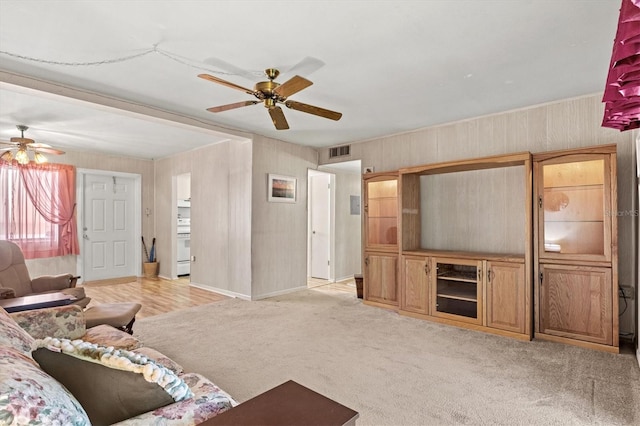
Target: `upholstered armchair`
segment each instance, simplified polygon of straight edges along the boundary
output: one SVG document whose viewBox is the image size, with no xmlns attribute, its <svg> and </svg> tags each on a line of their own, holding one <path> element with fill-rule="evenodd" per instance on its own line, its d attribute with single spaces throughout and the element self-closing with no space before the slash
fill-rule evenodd
<svg viewBox="0 0 640 426">
<path fill-rule="evenodd" d="M 45 293 L 60 292 L 74 296 L 77 300 L 73 303 L 84 308 L 90 303 L 90 298 L 86 297 L 84 289 L 75 286 L 77 278 L 70 274 L 64 274 L 52 276 L 43 276 L 31 279 L 20 247 L 11 241 L 0 240 L 0 298 L 12 298 Z"/>
</svg>

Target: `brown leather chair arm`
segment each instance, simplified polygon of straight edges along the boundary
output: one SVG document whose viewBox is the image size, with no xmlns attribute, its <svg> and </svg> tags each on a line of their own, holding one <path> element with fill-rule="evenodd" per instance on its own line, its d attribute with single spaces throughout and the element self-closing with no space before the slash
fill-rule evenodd
<svg viewBox="0 0 640 426">
<path fill-rule="evenodd" d="M 77 283 L 77 280 L 82 277 L 80 276 L 71 276 L 70 278 L 70 282 L 69 287 L 71 288 L 75 288 Z"/>
<path fill-rule="evenodd" d="M 50 276 L 42 276 L 32 279 L 31 284 L 33 293 L 40 293 L 55 290 L 60 290 L 70 288 L 72 274 L 60 274 L 62 275 Z"/>
<path fill-rule="evenodd" d="M 15 292 L 13 289 L 9 288 L 0 287 L 0 299 L 6 299 L 15 298 Z"/>
</svg>

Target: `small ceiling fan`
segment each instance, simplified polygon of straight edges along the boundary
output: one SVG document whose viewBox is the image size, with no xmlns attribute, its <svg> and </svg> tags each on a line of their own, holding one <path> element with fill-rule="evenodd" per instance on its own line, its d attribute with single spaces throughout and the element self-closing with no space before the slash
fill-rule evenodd
<svg viewBox="0 0 640 426">
<path fill-rule="evenodd" d="M 208 111 L 215 113 L 257 104 L 262 102 L 268 110 L 274 125 L 277 130 L 285 130 L 290 128 L 282 110 L 278 104 L 282 104 L 291 109 L 315 115 L 337 121 L 342 117 L 342 113 L 337 112 L 311 105 L 287 99 L 288 97 L 308 87 L 314 83 L 297 75 L 281 84 L 274 81 L 280 73 L 276 68 L 269 68 L 264 71 L 269 81 L 264 81 L 256 83 L 254 89 L 249 89 L 241 86 L 207 74 L 199 74 L 198 77 L 238 90 L 254 96 L 258 99 L 238 102 L 215 107 L 207 108 Z"/>
<path fill-rule="evenodd" d="M 44 163 L 48 161 L 46 157 L 42 153 L 57 155 L 64 154 L 64 151 L 56 149 L 47 144 L 41 143 L 36 143 L 33 139 L 25 138 L 23 133 L 29 128 L 24 125 L 16 125 L 17 129 L 21 132 L 21 137 L 11 137 L 10 142 L 0 141 L 0 151 L 4 145 L 10 147 L 0 155 L 0 159 L 9 162 L 14 159 L 20 164 L 27 164 L 31 161 L 29 156 L 29 152 L 33 152 L 34 161 L 37 163 Z M 15 150 L 15 154 L 11 151 Z"/>
</svg>

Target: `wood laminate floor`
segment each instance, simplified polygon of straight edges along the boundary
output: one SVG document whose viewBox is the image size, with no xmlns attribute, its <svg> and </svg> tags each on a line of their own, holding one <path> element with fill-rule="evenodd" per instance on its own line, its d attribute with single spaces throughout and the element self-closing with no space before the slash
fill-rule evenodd
<svg viewBox="0 0 640 426">
<path fill-rule="evenodd" d="M 87 295 L 92 298 L 89 307 L 104 303 L 139 302 L 143 307 L 135 317 L 142 318 L 187 308 L 220 301 L 228 298 L 227 296 L 191 286 L 188 279 L 173 280 L 138 278 L 134 280 L 122 283 L 115 279 L 113 283 L 107 282 L 85 283 L 83 286 Z"/>
<path fill-rule="evenodd" d="M 93 306 L 104 303 L 112 303 L 135 302 L 143 305 L 136 318 L 143 318 L 219 301 L 229 298 L 228 297 L 214 292 L 191 286 L 188 277 L 174 280 L 139 278 L 128 280 L 117 279 L 112 281 L 88 282 L 81 285 L 85 290 L 86 295 L 92 299 L 89 306 Z M 338 291 L 356 294 L 355 282 L 353 278 L 334 283 L 329 281 L 310 278 L 307 284 L 308 287 L 318 291 L 334 292 Z"/>
</svg>

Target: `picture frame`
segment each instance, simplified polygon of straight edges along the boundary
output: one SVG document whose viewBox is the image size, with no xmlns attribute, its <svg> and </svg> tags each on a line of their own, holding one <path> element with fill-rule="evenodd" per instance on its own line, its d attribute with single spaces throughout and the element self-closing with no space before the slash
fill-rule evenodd
<svg viewBox="0 0 640 426">
<path fill-rule="evenodd" d="M 297 179 L 293 177 L 274 174 L 268 174 L 268 202 L 289 203 L 295 203 L 297 196 Z"/>
</svg>

